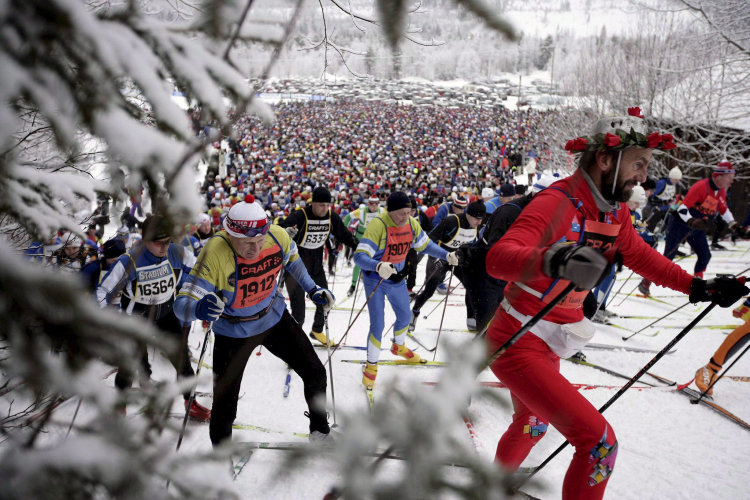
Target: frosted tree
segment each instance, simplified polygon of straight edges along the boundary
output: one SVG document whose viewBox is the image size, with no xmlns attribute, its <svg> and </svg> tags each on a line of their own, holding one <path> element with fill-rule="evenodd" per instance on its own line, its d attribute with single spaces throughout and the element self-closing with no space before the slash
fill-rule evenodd
<svg viewBox="0 0 750 500">
<path fill-rule="evenodd" d="M 137 342 L 168 352 L 176 347 L 143 321 L 98 308 L 75 276 L 33 264 L 20 256 L 30 238 L 45 241 L 61 229 L 81 234 L 81 224 L 87 221 L 97 197 L 120 198 L 125 191 L 147 184 L 153 210 L 170 218 L 177 227 L 193 216 L 200 206 L 194 184 L 195 167 L 210 141 L 233 134 L 234 120 L 250 112 L 272 122 L 272 110 L 258 101 L 239 68 L 234 53 L 256 50 L 269 56 L 260 72 L 262 83 L 288 40 L 301 11 L 302 0 L 284 4 L 284 16 L 253 18 L 252 0 L 203 0 L 196 3 L 160 1 L 6 0 L 0 13 L 0 94 L 0 232 L 0 314 L 4 327 L 0 335 L 0 441 L 0 477 L 13 479 L 13 487 L 4 491 L 5 498 L 102 498 L 239 497 L 226 472 L 232 447 L 205 454 L 174 453 L 177 429 L 166 416 L 173 400 L 191 382 L 168 383 L 142 393 L 119 396 L 100 382 L 114 367 L 133 365 Z M 331 2 L 354 22 L 378 27 L 393 48 L 400 40 L 419 41 L 407 18 L 421 9 L 398 0 L 380 0 L 378 16 L 363 16 L 336 2 Z M 173 90 L 182 91 L 215 125 L 216 134 L 197 139 L 185 114 L 170 98 Z M 479 0 L 456 0 L 471 13 L 504 36 L 512 36 L 512 29 Z M 83 400 L 89 414 L 85 421 L 61 424 L 52 418 L 56 409 Z M 114 413 L 122 398 L 139 399 L 145 409 L 141 418 L 124 419 Z M 424 492 L 449 488 L 475 497 L 481 481 L 464 490 L 448 483 L 424 482 Z M 412 469 L 432 478 L 437 474 L 438 462 L 414 459 Z M 491 492 L 501 485 L 488 465 L 474 467 Z M 344 53 L 324 28 L 323 50 Z M 422 449 L 445 445 L 438 425 L 434 436 Z M 423 418 L 434 403 L 416 405 L 413 416 Z M 474 465 L 464 449 L 459 457 Z M 450 460 L 450 452 L 434 456 Z"/>
<path fill-rule="evenodd" d="M 237 113 L 254 112 L 271 121 L 270 109 L 253 99 L 254 93 L 230 58 L 234 46 L 259 41 L 280 49 L 294 24 L 294 18 L 255 22 L 250 14 L 250 2 L 202 1 L 200 7 L 156 1 L 84 2 L 77 0 L 11 0 L 4 2 L 0 20 L 0 95 L 0 232 L 0 314 L 4 327 L 0 335 L 0 403 L 4 417 L 0 418 L 0 475 L 14 483 L 3 493 L 5 498 L 166 498 L 172 496 L 164 486 L 167 480 L 181 497 L 215 495 L 238 496 L 225 471 L 229 450 L 203 456 L 173 453 L 177 429 L 163 418 L 173 399 L 185 388 L 171 383 L 142 397 L 150 410 L 135 421 L 113 416 L 120 399 L 100 382 L 108 367 L 132 364 L 137 341 L 167 352 L 174 348 L 160 333 L 134 318 L 99 309 L 76 276 L 38 267 L 18 255 L 30 238 L 45 241 L 61 229 L 78 233 L 98 195 L 119 198 L 125 189 L 148 183 L 153 208 L 181 223 L 199 208 L 193 170 L 208 141 L 195 138 L 185 113 L 169 98 L 176 87 L 197 103 L 223 134 L 231 134 L 232 120 L 224 98 L 228 97 Z M 51 417 L 57 407 L 82 399 L 93 416 L 62 440 Z"/>
</svg>

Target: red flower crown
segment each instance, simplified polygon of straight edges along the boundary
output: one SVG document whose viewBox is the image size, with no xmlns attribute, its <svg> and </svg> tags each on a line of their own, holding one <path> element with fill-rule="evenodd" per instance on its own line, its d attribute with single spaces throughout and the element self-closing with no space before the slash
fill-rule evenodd
<svg viewBox="0 0 750 500">
<path fill-rule="evenodd" d="M 637 132 L 631 127 L 629 132 L 621 129 L 616 129 L 615 134 L 608 133 L 604 134 L 596 134 L 591 137 L 583 136 L 567 142 L 564 150 L 574 153 L 586 151 L 611 150 L 620 151 L 633 146 L 652 149 L 658 149 L 664 151 L 676 148 L 672 134 L 661 134 L 657 132 L 652 133 L 647 136 L 641 133 Z M 634 116 L 642 119 L 644 118 L 639 107 L 628 108 L 628 116 Z"/>
</svg>

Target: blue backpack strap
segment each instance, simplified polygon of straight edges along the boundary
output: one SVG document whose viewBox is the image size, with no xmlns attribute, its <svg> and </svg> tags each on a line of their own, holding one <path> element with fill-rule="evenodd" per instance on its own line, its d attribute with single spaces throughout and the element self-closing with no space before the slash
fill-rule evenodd
<svg viewBox="0 0 750 500">
<path fill-rule="evenodd" d="M 581 208 L 583 204 L 580 199 L 576 201 L 565 191 L 555 186 L 551 186 L 546 189 L 553 189 L 558 191 L 564 194 L 569 200 L 573 205 L 577 211 L 581 214 L 581 219 L 582 223 L 580 229 L 578 244 L 581 244 L 585 231 L 585 223 L 586 219 L 584 214 Z"/>
</svg>

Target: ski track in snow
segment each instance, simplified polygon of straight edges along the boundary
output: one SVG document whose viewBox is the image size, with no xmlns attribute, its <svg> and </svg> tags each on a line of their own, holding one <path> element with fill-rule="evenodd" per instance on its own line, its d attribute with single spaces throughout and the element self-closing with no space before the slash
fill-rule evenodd
<svg viewBox="0 0 750 500">
<path fill-rule="evenodd" d="M 746 486 L 747 464 L 750 460 L 750 433 L 704 406 L 690 404 L 687 397 L 679 393 L 656 391 L 629 391 L 604 414 L 619 437 L 619 455 L 605 498 L 630 499 L 750 499 Z M 236 421 L 286 432 L 275 434 L 246 430 L 234 430 L 235 441 L 307 441 L 289 433 L 309 431 L 301 379 L 293 372 L 289 397 L 283 398 L 286 365 L 263 348 L 261 356 L 252 355 L 244 374 Z M 337 481 L 333 460 L 322 458 L 284 476 L 279 475 L 286 452 L 257 449 L 236 482 L 245 499 L 321 499 Z M 651 371 L 681 383 L 689 381 L 699 367 L 704 365 L 729 332 L 700 326 L 739 324 L 728 309 L 716 309 L 676 346 L 677 352 L 664 357 Z M 361 386 L 361 364 L 340 363 L 340 359 L 365 359 L 364 351 L 337 350 L 333 361 L 338 423 L 346 413 L 367 411 L 367 402 Z M 470 411 L 477 435 L 490 461 L 498 440 L 511 421 L 510 397 L 506 389 L 492 389 L 509 403 L 503 408 L 487 396 L 474 397 Z M 661 332 L 654 337 L 636 336 L 624 344 L 621 337 L 629 332 L 612 326 L 598 325 L 594 342 L 661 350 L 680 330 L 658 327 L 668 325 L 685 325 L 706 305 L 690 306 L 644 332 Z M 523 490 L 547 500 L 561 498 L 562 482 L 574 449 L 568 447 Z M 715 388 L 715 402 L 750 422 L 750 384 L 724 379 Z M 634 375 L 654 354 L 616 351 L 586 351 L 587 360 L 627 375 Z M 660 317 L 673 306 L 632 296 L 621 305 L 616 306 L 638 281 L 631 280 L 614 300 L 610 299 L 609 310 L 624 315 Z M 379 371 L 374 398 L 391 380 L 438 381 L 442 369 L 383 366 Z M 625 381 L 588 367 L 561 362 L 561 371 L 571 382 L 622 386 Z M 737 252 L 715 252 L 706 273 L 739 272 L 750 259 Z M 546 436 L 531 452 L 523 466 L 536 466 L 563 442 L 563 438 L 551 425 Z M 180 454 L 209 449 L 208 424 L 190 423 Z M 420 318 L 415 332 L 426 345 L 435 345 L 443 306 L 427 319 Z M 369 320 L 365 310 L 346 339 L 347 345 L 366 345 Z M 165 358 L 150 352 L 156 381 L 174 378 L 174 370 Z M 444 329 L 465 329 L 465 308 L 451 307 L 445 317 Z M 338 340 L 344 333 L 352 299 L 342 303 L 348 314 L 331 316 L 331 335 Z M 436 360 L 445 359 L 442 342 L 467 342 L 474 338 L 473 334 L 447 331 L 443 332 Z M 675 307 L 687 302 L 686 296 L 654 285 L 651 292 Z M 351 268 L 341 265 L 333 291 L 341 302 L 350 281 Z M 596 408 L 604 404 L 616 391 L 599 389 L 581 392 Z M 68 423 L 77 405 L 67 403 L 54 412 L 53 422 Z M 612 319 L 615 324 L 636 331 L 654 320 L 650 319 Z M 198 325 L 188 339 L 196 358 L 205 333 Z M 383 465 L 381 474 L 386 482 L 388 474 L 398 474 L 404 463 L 390 460 Z M 750 375 L 750 358 L 744 358 L 732 369 L 732 375 Z M 68 425 L 51 426 L 46 439 L 54 440 L 63 437 Z M 464 421 L 456 420 L 455 435 L 462 435 L 472 447 Z M 386 303 L 385 324 L 388 329 L 396 317 Z M 91 417 L 84 404 L 77 418 L 80 425 Z M 631 271 L 624 269 L 613 289 L 613 295 Z M 308 332 L 312 324 L 313 310 L 307 310 L 304 330 Z M 690 273 L 695 261 L 686 258 L 678 263 Z M 360 289 L 354 316 L 366 300 Z M 450 304 L 463 304 L 464 296 L 449 297 Z M 419 267 L 418 287 L 425 276 L 425 263 Z M 211 392 L 207 377 L 197 390 Z M 173 411 L 183 412 L 181 397 L 176 399 Z M 478 380 L 497 380 L 488 370 Z M 740 242 L 736 249 L 750 249 L 750 242 Z M 210 345 L 204 362 L 213 364 Z M 212 399 L 198 398 L 202 404 L 210 407 Z M 381 360 L 394 358 L 389 352 L 382 352 Z M 383 346 L 390 346 L 390 335 L 384 335 Z M 419 348 L 418 353 L 432 360 L 432 355 Z M 317 354 L 325 361 L 327 351 L 318 349 Z M 328 410 L 333 418 L 329 387 Z M 130 406 L 127 413 L 137 412 L 138 406 Z M 450 470 L 447 474 L 465 474 L 459 470 Z M 416 347 L 413 341 L 407 338 L 407 346 Z M 104 382 L 113 386 L 114 376 Z"/>
</svg>

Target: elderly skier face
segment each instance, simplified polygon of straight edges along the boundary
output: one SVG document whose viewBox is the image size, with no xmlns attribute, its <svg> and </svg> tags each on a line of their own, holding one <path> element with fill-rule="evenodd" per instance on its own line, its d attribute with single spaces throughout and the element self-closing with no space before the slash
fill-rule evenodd
<svg viewBox="0 0 750 500">
<path fill-rule="evenodd" d="M 265 243 L 266 236 L 262 234 L 252 237 L 239 238 L 227 234 L 234 249 L 240 256 L 251 261 L 256 259 L 259 255 Z"/>
<path fill-rule="evenodd" d="M 652 159 L 652 149 L 631 147 L 623 150 L 619 170 L 616 175 L 617 167 L 618 153 L 611 153 L 600 151 L 596 152 L 596 165 L 601 171 L 601 192 L 608 200 L 614 188 L 614 195 L 611 196 L 615 201 L 626 202 L 630 199 L 632 188 L 639 183 L 646 182 L 648 167 Z"/>
<path fill-rule="evenodd" d="M 390 211 L 388 213 L 395 224 L 399 227 L 403 227 L 408 222 L 411 212 L 411 207 L 407 207 L 401 209 Z"/>
</svg>

